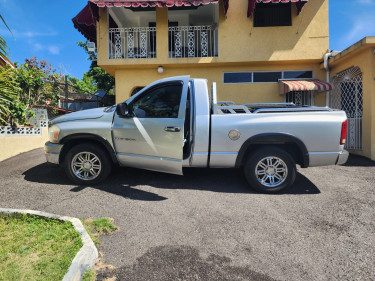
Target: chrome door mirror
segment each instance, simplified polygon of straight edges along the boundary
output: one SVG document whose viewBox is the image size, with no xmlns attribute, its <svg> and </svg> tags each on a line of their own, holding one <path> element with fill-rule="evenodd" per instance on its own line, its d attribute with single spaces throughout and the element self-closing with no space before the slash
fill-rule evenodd
<svg viewBox="0 0 375 281">
<path fill-rule="evenodd" d="M 121 104 L 117 104 L 116 109 L 117 114 L 122 118 L 126 118 L 131 116 L 130 112 L 129 107 L 126 103 L 119 103 Z"/>
</svg>

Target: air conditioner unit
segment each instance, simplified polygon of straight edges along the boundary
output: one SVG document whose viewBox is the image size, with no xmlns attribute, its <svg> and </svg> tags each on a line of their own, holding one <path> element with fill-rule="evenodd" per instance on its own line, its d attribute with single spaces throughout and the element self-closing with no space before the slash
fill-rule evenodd
<svg viewBox="0 0 375 281">
<path fill-rule="evenodd" d="M 96 50 L 95 46 L 95 42 L 88 42 L 87 46 L 89 54 L 90 53 L 95 53 Z"/>
</svg>

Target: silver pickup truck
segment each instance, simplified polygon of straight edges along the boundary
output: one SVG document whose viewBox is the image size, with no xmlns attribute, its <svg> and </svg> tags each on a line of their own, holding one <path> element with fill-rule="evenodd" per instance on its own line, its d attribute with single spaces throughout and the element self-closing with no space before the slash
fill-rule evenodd
<svg viewBox="0 0 375 281">
<path fill-rule="evenodd" d="M 45 145 L 46 158 L 48 162 L 62 165 L 71 180 L 79 184 L 94 184 L 104 181 L 109 175 L 113 165 L 131 167 L 182 175 L 184 167 L 221 168 L 242 168 L 246 179 L 251 187 L 262 192 L 277 192 L 293 184 L 296 176 L 296 163 L 303 168 L 328 165 L 342 164 L 347 161 L 348 152 L 344 150 L 347 126 L 347 120 L 345 112 L 323 107 L 296 107 L 292 104 L 249 104 L 237 105 L 232 102 L 217 102 L 216 93 L 216 84 L 212 84 L 212 94 L 211 99 L 206 79 L 191 79 L 188 75 L 164 79 L 154 82 L 123 103 L 111 107 L 88 110 L 69 114 L 52 120 L 49 130 L 49 141 Z"/>
</svg>

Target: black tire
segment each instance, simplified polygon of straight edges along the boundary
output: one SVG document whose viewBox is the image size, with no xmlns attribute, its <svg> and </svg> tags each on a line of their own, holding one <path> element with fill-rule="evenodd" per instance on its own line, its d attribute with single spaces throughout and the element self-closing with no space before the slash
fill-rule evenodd
<svg viewBox="0 0 375 281">
<path fill-rule="evenodd" d="M 67 154 L 63 165 L 65 172 L 69 179 L 77 184 L 82 185 L 92 185 L 100 183 L 104 181 L 108 177 L 111 172 L 113 163 L 105 150 L 93 144 L 87 143 L 83 143 L 75 146 L 70 149 Z M 86 161 L 84 162 L 79 159 L 86 158 L 86 154 L 89 159 L 83 159 Z M 78 162 L 83 163 L 80 168 Z M 73 166 L 73 162 L 77 164 Z"/>
<path fill-rule="evenodd" d="M 294 183 L 296 176 L 296 164 L 292 157 L 284 150 L 275 146 L 265 146 L 251 153 L 248 158 L 244 167 L 244 174 L 247 181 L 252 188 L 263 193 L 275 193 L 289 187 Z"/>
</svg>

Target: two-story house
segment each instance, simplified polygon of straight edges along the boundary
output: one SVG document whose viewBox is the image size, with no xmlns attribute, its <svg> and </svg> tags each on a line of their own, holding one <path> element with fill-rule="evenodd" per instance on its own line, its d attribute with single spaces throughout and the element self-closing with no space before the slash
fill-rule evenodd
<svg viewBox="0 0 375 281">
<path fill-rule="evenodd" d="M 372 78 L 373 55 L 363 61 L 367 70 L 366 85 L 362 87 L 362 80 L 356 76 L 348 82 L 343 67 L 357 66 L 352 54 L 343 56 L 344 52 L 329 53 L 328 0 L 147 0 L 90 0 L 88 4 L 73 20 L 75 27 L 89 40 L 96 43 L 97 49 L 98 65 L 115 77 L 116 102 L 122 102 L 143 87 L 154 81 L 165 77 L 184 75 L 208 79 L 208 83 L 217 82 L 218 99 L 241 103 L 293 102 L 298 105 L 328 105 L 345 110 L 349 118 L 348 148 L 357 153 L 375 159 L 375 122 L 370 106 L 362 107 L 363 99 L 373 105 L 375 88 Z M 368 38 L 365 46 L 354 52 L 356 54 L 365 50 L 372 50 L 373 38 Z M 337 84 L 333 92 L 331 83 L 325 82 L 330 80 Z M 362 93 L 362 88 L 367 91 Z"/>
<path fill-rule="evenodd" d="M 217 0 L 144 1 L 112 0 L 92 0 L 85 9 L 90 16 L 91 34 L 81 27 L 80 31 L 97 44 L 98 65 L 116 78 L 116 98 L 118 102 L 125 100 L 137 89 L 163 77 L 182 75 L 207 78 L 211 82 L 218 82 L 218 95 L 221 100 L 232 100 L 239 103 L 250 102 L 275 102 L 292 101 L 302 104 L 325 103 L 325 95 L 316 95 L 312 92 L 303 93 L 294 91 L 290 93 L 282 90 L 289 85 L 279 85 L 279 79 L 314 78 L 325 80 L 325 71 L 320 68 L 319 64 L 327 51 L 329 42 L 328 23 L 328 0 L 302 1 Z M 321 90 L 325 90 L 326 85 L 322 83 L 309 86 Z M 295 88 L 302 90 L 306 87 L 301 83 Z M 80 25 L 86 27 L 90 25 Z"/>
</svg>

